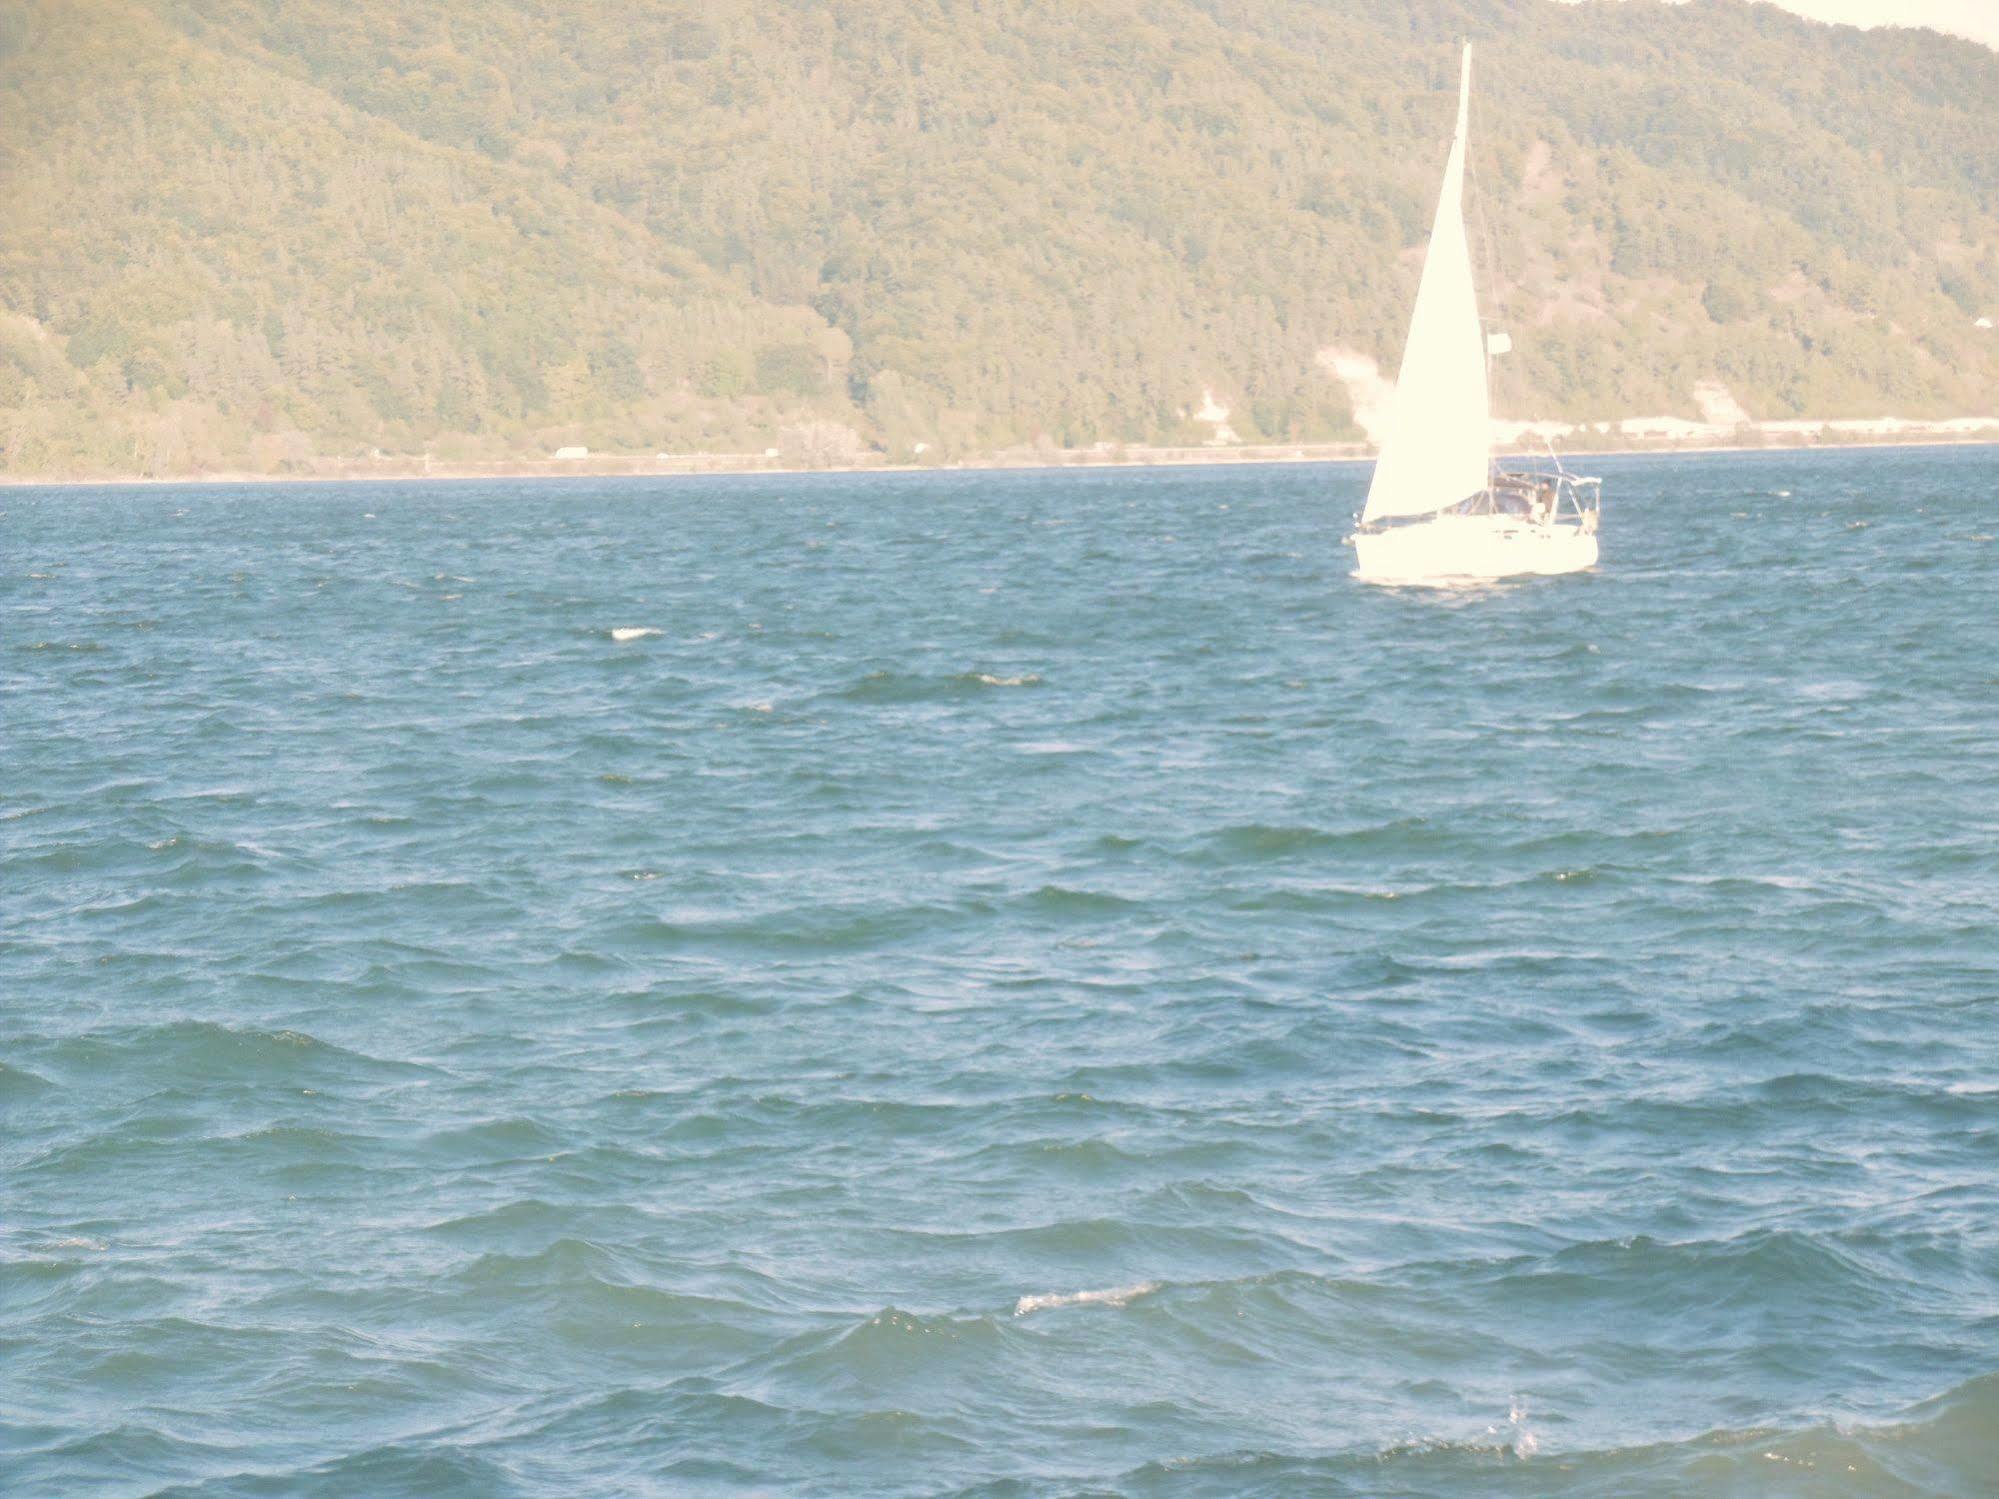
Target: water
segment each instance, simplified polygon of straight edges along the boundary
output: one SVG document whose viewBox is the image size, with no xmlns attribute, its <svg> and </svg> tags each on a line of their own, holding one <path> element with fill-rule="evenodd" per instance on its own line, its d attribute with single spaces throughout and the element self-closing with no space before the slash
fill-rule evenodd
<svg viewBox="0 0 1999 1499">
<path fill-rule="evenodd" d="M 1999 542 L 1999 451 L 1607 460 L 1606 564 L 1597 574 L 1442 597 L 1361 588 L 1338 541 L 1365 481 L 1358 468 L 0 492 L 0 1489 L 23 1494 L 1961 1495 L 1999 1490 Z"/>
</svg>

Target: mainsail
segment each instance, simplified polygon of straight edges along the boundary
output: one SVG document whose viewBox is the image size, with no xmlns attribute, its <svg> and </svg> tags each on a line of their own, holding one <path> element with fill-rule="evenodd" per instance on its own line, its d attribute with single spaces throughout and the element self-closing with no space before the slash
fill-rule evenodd
<svg viewBox="0 0 1999 1499">
<path fill-rule="evenodd" d="M 1489 482 L 1489 401 L 1485 354 L 1463 213 L 1463 183 L 1472 49 L 1464 48 L 1458 117 L 1388 423 L 1363 514 L 1363 522 L 1438 512 L 1484 489 Z"/>
</svg>

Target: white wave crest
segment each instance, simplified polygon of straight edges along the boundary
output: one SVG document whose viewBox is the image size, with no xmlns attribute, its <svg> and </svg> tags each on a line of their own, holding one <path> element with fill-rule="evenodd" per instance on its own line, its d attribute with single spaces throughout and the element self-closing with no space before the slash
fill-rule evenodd
<svg viewBox="0 0 1999 1499">
<path fill-rule="evenodd" d="M 1079 1305 L 1106 1305 L 1121 1307 L 1135 1299 L 1160 1289 L 1160 1282 L 1151 1281 L 1118 1288 L 1024 1296 L 1018 1299 L 1013 1315 L 1017 1317 L 1044 1310 Z"/>
<path fill-rule="evenodd" d="M 1527 1425 L 1528 1411 L 1524 1400 L 1516 1396 L 1510 1404 L 1507 1428 L 1487 1427 L 1488 1435 L 1512 1435 L 1510 1445 L 1515 1457 L 1523 1461 L 1532 1456 L 1540 1449 L 1537 1435 Z"/>
<path fill-rule="evenodd" d="M 621 643 L 646 637 L 660 635 L 660 630 L 650 627 L 618 627 L 611 630 L 610 635 L 613 640 Z"/>
<path fill-rule="evenodd" d="M 1038 674 L 1030 673 L 1016 676 L 1004 677 L 983 673 L 979 673 L 978 680 L 983 684 L 990 686 L 1021 686 L 1038 684 L 1041 679 Z"/>
</svg>

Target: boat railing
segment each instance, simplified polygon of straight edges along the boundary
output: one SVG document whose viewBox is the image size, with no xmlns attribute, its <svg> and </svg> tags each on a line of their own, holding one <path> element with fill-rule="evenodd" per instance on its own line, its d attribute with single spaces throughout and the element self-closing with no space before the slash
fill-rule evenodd
<svg viewBox="0 0 1999 1499">
<path fill-rule="evenodd" d="M 1438 512 L 1388 517 L 1358 522 L 1358 529 L 1371 533 L 1426 523 L 1438 515 L 1469 516 L 1507 515 L 1550 522 L 1566 520 L 1578 521 L 1586 531 L 1594 531 L 1600 503 L 1600 478 L 1544 469 L 1494 471 L 1487 487 Z M 1552 490 L 1552 505 L 1542 498 L 1543 491 Z"/>
<path fill-rule="evenodd" d="M 1574 519 L 1592 528 L 1601 503 L 1601 478 L 1571 474 L 1561 468 L 1557 458 L 1556 467 L 1497 470 L 1484 497 L 1491 511 L 1532 514 L 1538 511 L 1548 520 Z"/>
</svg>

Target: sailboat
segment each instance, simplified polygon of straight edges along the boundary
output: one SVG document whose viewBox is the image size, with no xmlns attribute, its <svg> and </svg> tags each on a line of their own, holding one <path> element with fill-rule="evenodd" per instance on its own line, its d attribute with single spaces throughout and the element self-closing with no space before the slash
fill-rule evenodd
<svg viewBox="0 0 1999 1499">
<path fill-rule="evenodd" d="M 1600 480 L 1567 474 L 1557 459 L 1549 470 L 1495 471 L 1491 456 L 1489 359 L 1503 348 L 1501 333 L 1487 338 L 1480 319 L 1463 208 L 1472 47 L 1463 52 L 1457 120 L 1386 430 L 1358 529 L 1349 539 L 1357 550 L 1356 578 L 1376 583 L 1437 584 L 1578 571 L 1597 562 Z"/>
</svg>

